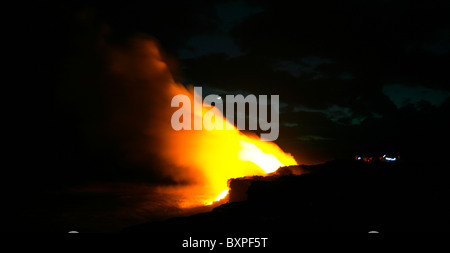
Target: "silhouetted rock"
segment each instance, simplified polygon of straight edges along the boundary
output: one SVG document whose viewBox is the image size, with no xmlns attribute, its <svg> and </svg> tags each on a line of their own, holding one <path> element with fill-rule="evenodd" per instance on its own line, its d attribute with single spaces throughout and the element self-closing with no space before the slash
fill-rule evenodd
<svg viewBox="0 0 450 253">
<path fill-rule="evenodd" d="M 268 237 L 272 247 L 293 246 L 307 238 L 360 238 L 411 236 L 437 234 L 442 231 L 444 222 L 448 219 L 444 211 L 444 181 L 436 179 L 433 173 L 423 175 L 421 166 L 402 163 L 363 163 L 355 161 L 336 161 L 307 168 L 312 173 L 295 175 L 286 169 L 267 177 L 249 177 L 230 180 L 230 202 L 215 208 L 212 212 L 171 219 L 161 222 L 148 223 L 124 229 L 123 233 L 148 233 L 158 237 L 166 237 L 171 238 L 175 235 L 181 238 L 192 236 L 209 238 L 242 237 Z M 246 198 L 245 201 L 235 202 Z"/>
</svg>

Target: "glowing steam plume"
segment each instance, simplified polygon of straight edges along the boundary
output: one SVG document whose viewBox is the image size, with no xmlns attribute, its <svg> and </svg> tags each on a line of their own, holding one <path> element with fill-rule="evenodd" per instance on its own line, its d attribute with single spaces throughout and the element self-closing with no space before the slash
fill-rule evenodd
<svg viewBox="0 0 450 253">
<path fill-rule="evenodd" d="M 227 184 L 228 179 L 233 178 L 254 175 L 262 175 L 276 171 L 279 167 L 289 165 L 296 165 L 297 163 L 291 155 L 284 153 L 275 143 L 262 141 L 256 136 L 249 136 L 245 135 L 233 127 L 233 130 L 197 130 L 179 131 L 169 130 L 165 133 L 168 135 L 166 140 L 170 148 L 166 151 L 167 159 L 171 158 L 177 167 L 189 166 L 191 170 L 196 172 L 196 179 L 193 180 L 204 185 L 208 192 L 200 202 L 205 203 L 211 203 L 211 200 L 219 200 L 225 197 L 228 191 Z M 178 84 L 174 95 L 181 94 L 189 96 L 194 103 L 200 103 L 200 101 L 194 99 L 193 92 L 189 92 Z M 193 113 L 192 117 L 201 117 L 210 110 L 218 117 L 223 117 L 220 111 L 216 107 L 209 109 L 204 108 L 201 116 Z M 227 120 L 223 124 L 230 124 Z"/>
<path fill-rule="evenodd" d="M 113 59 L 112 67 L 114 71 L 119 73 L 130 67 L 126 64 L 132 63 L 132 73 L 139 76 L 133 76 L 134 80 L 139 78 L 146 82 L 156 94 L 149 95 L 149 102 L 154 110 L 148 125 L 147 134 L 151 140 L 148 146 L 148 150 L 162 159 L 168 165 L 162 170 L 165 174 L 181 184 L 185 188 L 174 190 L 179 196 L 178 206 L 185 207 L 207 204 L 225 197 L 228 191 L 227 180 L 233 178 L 254 175 L 262 175 L 276 171 L 280 166 L 297 165 L 295 160 L 290 154 L 284 153 L 275 143 L 262 141 L 256 135 L 252 136 L 245 135 L 232 126 L 234 130 L 185 130 L 175 131 L 171 126 L 171 116 L 178 108 L 171 108 L 171 99 L 176 95 L 182 94 L 188 96 L 193 105 L 201 102 L 194 99 L 195 95 L 192 87 L 188 90 L 182 85 L 175 82 L 155 43 L 147 39 L 138 39 L 133 41 L 134 47 L 129 57 L 130 52 L 116 49 Z M 218 118 L 223 117 L 218 108 L 203 108 L 201 115 L 192 113 L 190 122 L 194 122 L 195 117 L 203 117 L 210 109 Z M 224 120 L 224 124 L 230 124 L 228 121 Z M 167 191 L 173 188 L 167 187 Z"/>
</svg>

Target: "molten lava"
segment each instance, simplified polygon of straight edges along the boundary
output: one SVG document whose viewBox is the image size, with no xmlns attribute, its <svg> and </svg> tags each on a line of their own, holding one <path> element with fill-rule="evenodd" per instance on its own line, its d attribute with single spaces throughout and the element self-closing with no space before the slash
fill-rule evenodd
<svg viewBox="0 0 450 253">
<path fill-rule="evenodd" d="M 215 201 L 225 198 L 228 192 L 227 181 L 232 178 L 254 175 L 262 175 L 276 171 L 280 166 L 297 165 L 295 159 L 289 154 L 284 153 L 277 145 L 271 142 L 262 141 L 256 136 L 250 136 L 244 135 L 232 125 L 232 130 L 204 130 L 181 130 L 179 131 L 171 130 L 167 132 L 167 159 L 171 160 L 175 166 L 185 168 L 188 170 L 193 171 L 195 176 L 192 180 L 196 183 L 204 186 L 204 199 L 195 199 L 185 202 L 185 206 L 195 205 L 201 203 L 206 204 L 210 204 Z M 192 88 L 190 92 L 182 86 L 178 84 L 173 84 L 173 95 L 183 94 L 191 98 L 194 103 L 200 103 L 202 102 L 194 99 L 195 95 Z M 192 117 L 201 117 L 210 110 L 218 117 L 223 117 L 220 111 L 216 107 L 204 108 L 201 113 L 192 113 Z M 230 124 L 228 121 L 224 120 L 224 124 Z M 227 129 L 226 125 L 222 129 Z"/>
<path fill-rule="evenodd" d="M 281 166 L 296 165 L 297 163 L 291 155 L 284 152 L 274 143 L 262 141 L 258 136 L 244 135 L 226 120 L 223 120 L 224 130 L 193 130 L 174 130 L 171 125 L 171 117 L 178 108 L 171 107 L 171 99 L 177 95 L 185 95 L 190 98 L 192 108 L 203 108 L 199 111 L 190 110 L 191 122 L 202 118 L 208 112 L 214 112 L 215 122 L 223 118 L 221 111 L 214 107 L 203 107 L 192 87 L 188 90 L 185 86 L 175 82 L 166 63 L 163 59 L 155 42 L 146 38 L 142 39 L 137 38 L 131 41 L 132 49 L 112 48 L 110 58 L 110 70 L 116 76 L 115 80 L 123 80 L 126 85 L 120 92 L 112 93 L 112 97 L 133 97 L 130 107 L 137 103 L 136 110 L 140 110 L 141 106 L 148 109 L 142 111 L 150 113 L 149 119 L 143 123 L 145 130 L 144 137 L 141 132 L 136 132 L 136 136 L 142 137 L 131 139 L 135 142 L 126 142 L 124 150 L 131 150 L 128 155 L 133 161 L 144 162 L 151 156 L 160 159 L 162 165 L 157 173 L 162 173 L 164 178 L 169 178 L 176 184 L 162 186 L 158 189 L 176 197 L 175 204 L 179 207 L 190 207 L 208 204 L 226 197 L 228 190 L 227 181 L 232 178 L 254 175 L 264 175 L 275 171 Z M 120 107 L 116 118 L 119 126 L 127 126 L 134 131 L 141 130 L 130 115 L 136 111 Z M 149 144 L 143 150 L 135 148 L 135 143 L 141 143 L 143 137 Z M 131 96 L 127 92 L 131 90 L 139 91 Z"/>
<path fill-rule="evenodd" d="M 226 189 L 224 190 L 218 195 L 214 201 L 215 202 L 219 201 L 223 199 L 228 195 L 229 189 Z M 207 204 L 211 204 L 214 202 L 212 201 Z"/>
</svg>

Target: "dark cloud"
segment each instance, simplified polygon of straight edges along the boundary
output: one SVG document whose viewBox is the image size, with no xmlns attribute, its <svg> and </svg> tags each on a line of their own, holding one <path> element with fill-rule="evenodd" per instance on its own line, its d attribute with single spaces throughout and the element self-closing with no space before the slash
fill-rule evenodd
<svg viewBox="0 0 450 253">
<path fill-rule="evenodd" d="M 396 106 L 398 108 L 405 106 L 409 104 L 413 104 L 417 105 L 420 101 L 425 101 L 435 106 L 440 106 L 450 95 L 450 91 L 441 90 L 428 88 L 421 86 L 410 87 L 402 85 L 396 84 L 391 85 L 387 85 L 383 87 L 383 93 L 387 95 L 390 99 Z"/>
<path fill-rule="evenodd" d="M 236 44 L 233 37 L 232 39 L 229 32 L 249 16 L 262 11 L 262 8 L 248 4 L 244 1 L 240 0 L 241 1 L 229 1 L 221 3 L 217 3 L 214 7 L 215 13 L 217 17 L 215 24 L 216 28 L 213 32 L 203 33 L 192 37 L 186 42 L 185 47 L 180 49 L 178 52 L 179 58 L 195 58 L 210 54 L 218 54 L 223 53 L 228 55 L 228 57 L 236 57 L 244 54 Z"/>
<path fill-rule="evenodd" d="M 247 53 L 231 59 L 225 55 L 213 54 L 182 61 L 184 73 L 188 80 L 231 92 L 239 90 L 256 94 L 280 94 L 280 100 L 284 103 L 280 144 L 292 146 L 296 144 L 282 143 L 283 131 L 296 135 L 292 140 L 308 140 L 322 146 L 321 154 L 326 157 L 346 154 L 335 149 L 344 146 L 350 156 L 354 149 L 376 148 L 389 148 L 393 145 L 404 146 L 399 139 L 384 138 L 385 134 L 375 130 L 375 126 L 383 125 L 385 132 L 399 132 L 411 118 L 403 115 L 407 111 L 399 110 L 399 105 L 414 105 L 410 113 L 417 113 L 424 106 L 439 111 L 449 94 L 445 68 L 449 61 L 447 46 L 449 22 L 443 18 L 449 9 L 448 3 L 437 1 L 415 4 L 404 1 L 361 2 L 357 1 L 333 2 L 325 1 L 295 3 L 266 1 L 258 3 L 262 11 L 251 14 L 229 32 L 242 52 Z"/>
</svg>

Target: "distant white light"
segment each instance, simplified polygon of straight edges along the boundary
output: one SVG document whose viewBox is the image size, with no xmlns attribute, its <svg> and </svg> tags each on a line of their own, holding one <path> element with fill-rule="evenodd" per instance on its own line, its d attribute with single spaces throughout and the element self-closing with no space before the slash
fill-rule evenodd
<svg viewBox="0 0 450 253">
<path fill-rule="evenodd" d="M 357 157 L 357 160 L 361 160 L 361 157 Z"/>
<path fill-rule="evenodd" d="M 383 158 L 386 157 L 386 153 L 385 155 L 384 153 Z"/>
<path fill-rule="evenodd" d="M 216 96 L 218 97 L 216 98 L 220 100 L 222 98 L 220 96 Z"/>
<path fill-rule="evenodd" d="M 378 234 L 380 232 L 376 231 L 370 231 L 367 233 L 372 234 Z"/>
<path fill-rule="evenodd" d="M 395 158 L 385 157 L 385 160 L 390 161 L 396 161 L 396 158 L 394 157 Z"/>
<path fill-rule="evenodd" d="M 77 231 L 71 231 L 67 232 L 72 234 L 73 233 L 80 233 Z"/>
</svg>

